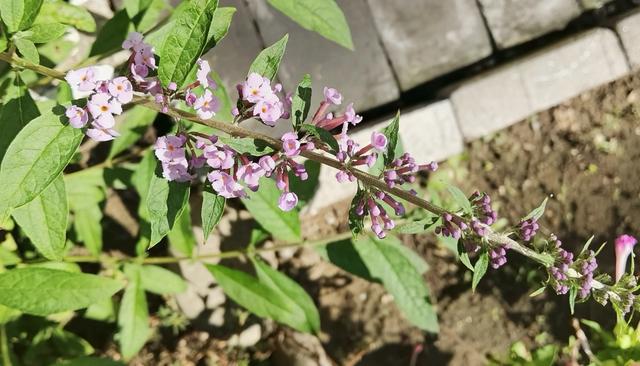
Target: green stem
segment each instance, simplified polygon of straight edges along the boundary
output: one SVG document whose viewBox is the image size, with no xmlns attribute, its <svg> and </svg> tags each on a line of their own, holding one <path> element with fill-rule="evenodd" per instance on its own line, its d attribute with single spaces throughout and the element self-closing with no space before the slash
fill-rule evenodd
<svg viewBox="0 0 640 366">
<path fill-rule="evenodd" d="M 12 366 L 10 351 L 9 343 L 7 335 L 6 328 L 5 324 L 0 324 L 0 352 L 2 356 L 3 365 L 8 366 Z"/>
<path fill-rule="evenodd" d="M 348 170 L 359 180 L 365 184 L 403 199 L 415 205 L 440 216 L 446 213 L 459 217 L 454 213 L 450 212 L 406 191 L 396 187 L 390 189 L 384 181 L 361 170 L 350 167 L 346 167 L 336 159 L 323 154 L 311 151 L 304 151 L 300 154 L 309 159 L 340 170 Z M 282 148 L 281 141 L 260 133 L 245 129 L 233 124 L 212 119 L 204 120 L 194 114 L 171 107 L 165 114 L 178 119 L 185 119 L 214 129 L 236 137 L 247 137 L 263 141 L 268 145 L 277 150 Z M 488 239 L 491 243 L 505 246 L 547 267 L 553 264 L 553 260 L 550 255 L 538 253 L 529 248 L 524 246 L 510 238 L 505 234 L 490 232 Z M 64 79 L 64 73 L 39 65 L 34 64 L 28 61 L 7 53 L 0 53 L 0 59 L 11 64 L 34 71 L 43 75 L 62 80 Z M 135 95 L 133 102 L 162 113 L 162 107 L 146 96 Z M 237 257 L 247 255 L 246 251 L 231 251 L 233 252 L 215 254 L 219 257 L 224 256 Z M 305 245 L 298 243 L 285 246 L 287 247 Z M 158 258 L 153 260 L 162 261 Z"/>
</svg>

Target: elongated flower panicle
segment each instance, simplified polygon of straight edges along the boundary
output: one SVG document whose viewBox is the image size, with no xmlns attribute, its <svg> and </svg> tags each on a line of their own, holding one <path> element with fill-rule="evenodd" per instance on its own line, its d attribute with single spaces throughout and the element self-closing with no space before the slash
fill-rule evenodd
<svg viewBox="0 0 640 366">
<path fill-rule="evenodd" d="M 338 182 L 355 181 L 355 176 L 349 172 L 348 167 L 354 167 L 366 165 L 368 167 L 372 167 L 378 159 L 379 154 L 386 150 L 387 143 L 387 139 L 385 135 L 374 131 L 371 136 L 371 142 L 367 145 L 361 148 L 355 141 L 351 139 L 344 133 L 340 135 L 339 146 L 339 150 L 336 154 L 337 159 L 344 164 L 345 169 L 341 170 L 335 175 Z"/>
<path fill-rule="evenodd" d="M 438 164 L 433 161 L 427 164 L 417 164 L 412 156 L 408 153 L 404 153 L 400 158 L 394 160 L 391 164 L 391 166 L 386 168 L 384 172 L 384 179 L 387 185 L 390 188 L 407 183 L 414 183 L 416 179 L 416 174 L 421 171 L 426 171 L 433 172 L 437 170 Z"/>
<path fill-rule="evenodd" d="M 573 253 L 566 251 L 561 247 L 562 243 L 554 234 L 551 234 L 549 238 L 549 247 L 548 252 L 554 256 L 555 260 L 553 265 L 548 268 L 548 271 L 550 275 L 550 282 L 557 294 L 566 294 L 569 290 L 571 284 L 569 276 L 569 269 L 573 263 Z"/>
<path fill-rule="evenodd" d="M 382 239 L 386 237 L 386 231 L 393 229 L 395 227 L 395 223 L 393 219 L 391 219 L 381 202 L 384 202 L 393 208 L 394 212 L 397 216 L 403 216 L 405 213 L 405 209 L 403 205 L 392 197 L 384 192 L 371 188 L 361 195 L 360 200 L 355 203 L 355 214 L 361 217 L 370 216 L 371 220 L 371 229 L 378 238 Z"/>
</svg>

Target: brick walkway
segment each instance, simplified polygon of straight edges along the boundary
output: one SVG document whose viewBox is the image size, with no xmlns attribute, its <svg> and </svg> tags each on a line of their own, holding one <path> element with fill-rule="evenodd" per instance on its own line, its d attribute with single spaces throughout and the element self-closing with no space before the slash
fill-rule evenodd
<svg viewBox="0 0 640 366">
<path fill-rule="evenodd" d="M 278 76 L 286 90 L 292 90 L 304 73 L 311 73 L 316 91 L 325 85 L 339 88 L 347 101 L 353 101 L 359 111 L 371 111 L 355 137 L 366 140 L 371 131 L 387 123 L 396 109 L 401 108 L 401 138 L 419 160 L 443 160 L 462 151 L 464 142 L 490 134 L 596 86 L 618 78 L 640 66 L 640 15 L 633 0 L 400 0 L 336 0 L 344 11 L 351 28 L 356 51 L 351 52 L 303 29 L 267 5 L 265 0 L 220 0 L 222 6 L 235 6 L 238 10 L 227 39 L 207 56 L 224 79 L 231 93 L 235 90 L 233 83 L 243 78 L 253 57 L 266 45 L 273 43 L 285 33 L 291 34 L 287 51 Z M 352 196 L 354 188 L 336 184 L 331 168 L 321 172 L 320 201 L 310 203 L 313 211 Z M 322 96 L 317 91 L 312 98 L 316 106 Z M 279 130 L 270 132 L 276 135 L 284 131 Z"/>
</svg>

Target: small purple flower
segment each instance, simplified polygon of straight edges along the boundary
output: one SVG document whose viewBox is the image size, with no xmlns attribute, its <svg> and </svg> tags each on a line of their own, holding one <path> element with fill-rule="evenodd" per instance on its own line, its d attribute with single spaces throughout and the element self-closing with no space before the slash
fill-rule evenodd
<svg viewBox="0 0 640 366">
<path fill-rule="evenodd" d="M 247 101 L 251 103 L 256 103 L 273 93 L 272 88 L 271 90 L 269 79 L 266 79 L 262 76 L 256 73 L 250 73 L 248 76 L 246 81 L 241 84 L 241 90 L 243 98 Z"/>
<path fill-rule="evenodd" d="M 162 163 L 163 175 L 164 178 L 170 181 L 187 182 L 194 178 L 188 171 L 188 163 L 186 159 L 175 163 Z"/>
<path fill-rule="evenodd" d="M 92 96 L 88 104 L 88 108 L 94 119 L 106 114 L 112 115 L 115 114 L 119 114 L 123 111 L 121 105 L 117 100 L 112 99 L 110 94 L 104 93 L 97 93 Z"/>
<path fill-rule="evenodd" d="M 122 44 L 122 48 L 125 50 L 129 50 L 130 49 L 136 52 L 140 50 L 144 44 L 143 40 L 143 36 L 141 33 L 135 32 L 130 32 L 125 40 Z"/>
<path fill-rule="evenodd" d="M 292 192 L 283 192 L 279 199 L 279 201 L 278 205 L 281 210 L 286 211 L 290 211 L 296 206 L 298 202 L 298 198 L 296 194 Z"/>
<path fill-rule="evenodd" d="M 301 145 L 295 132 L 288 132 L 283 135 L 281 139 L 283 142 L 283 148 L 285 155 L 289 157 L 293 157 L 299 155 L 300 151 L 300 147 Z"/>
<path fill-rule="evenodd" d="M 75 128 L 81 128 L 85 126 L 88 121 L 88 114 L 86 110 L 73 105 L 67 108 L 65 113 L 69 120 L 70 125 Z"/>
<path fill-rule="evenodd" d="M 140 48 L 134 55 L 134 63 L 139 65 L 143 65 L 151 69 L 156 69 L 156 62 L 153 50 L 151 46 L 144 44 Z"/>
<path fill-rule="evenodd" d="M 93 140 L 99 142 L 103 142 L 112 140 L 120 134 L 118 132 L 112 129 L 108 128 L 102 128 L 93 124 L 91 125 L 96 128 L 91 128 L 86 131 L 86 135 Z"/>
<path fill-rule="evenodd" d="M 207 89 L 202 96 L 198 98 L 193 105 L 200 119 L 209 119 L 213 117 L 219 108 L 219 100 Z"/>
<path fill-rule="evenodd" d="M 334 105 L 340 105 L 342 102 L 342 96 L 336 89 L 327 87 L 324 87 L 324 93 L 325 101 Z"/>
<path fill-rule="evenodd" d="M 208 174 L 207 178 L 211 183 L 212 188 L 221 196 L 228 198 L 244 197 L 246 193 L 243 188 L 232 176 L 225 172 L 217 170 L 215 170 Z"/>
<path fill-rule="evenodd" d="M 213 89 L 217 88 L 217 85 L 213 79 L 209 76 L 211 69 L 209 63 L 205 60 L 200 59 L 197 61 L 198 69 L 196 74 L 197 80 L 203 87 Z"/>
<path fill-rule="evenodd" d="M 351 125 L 355 125 L 362 121 L 363 117 L 359 115 L 357 115 L 353 107 L 353 103 L 350 103 L 347 107 L 345 111 L 346 122 L 353 124 Z"/>
<path fill-rule="evenodd" d="M 235 154 L 232 149 L 224 148 L 219 148 L 213 145 L 207 145 L 203 150 L 203 157 L 207 159 L 207 165 L 215 169 L 230 169 L 234 164 L 234 160 Z"/>
<path fill-rule="evenodd" d="M 74 89 L 84 92 L 89 92 L 95 89 L 97 80 L 96 81 L 95 69 L 92 67 L 88 67 L 69 71 L 65 77 L 65 79 L 70 85 Z"/>
<path fill-rule="evenodd" d="M 621 279 L 626 270 L 626 264 L 629 256 L 633 251 L 634 246 L 637 244 L 637 239 L 632 236 L 624 234 L 618 237 L 615 241 L 615 253 L 616 257 L 615 274 L 615 278 L 616 282 Z"/>
<path fill-rule="evenodd" d="M 384 151 L 386 149 L 387 143 L 387 137 L 382 133 L 381 133 L 374 131 L 371 136 L 371 145 L 376 149 L 380 151 Z"/>
<path fill-rule="evenodd" d="M 494 248 L 490 249 L 489 254 L 491 267 L 495 269 L 496 269 L 502 266 L 507 262 L 506 253 L 506 247 L 502 246 L 499 246 Z"/>
<path fill-rule="evenodd" d="M 269 176 L 276 166 L 276 164 L 274 160 L 271 156 L 265 155 L 267 156 L 264 156 L 259 159 L 259 163 L 260 167 L 264 170 L 267 176 Z"/>
<path fill-rule="evenodd" d="M 282 116 L 282 103 L 278 101 L 277 97 L 274 93 L 272 98 L 265 98 L 258 101 L 255 105 L 253 109 L 253 115 L 259 117 L 266 125 L 271 126 L 275 126 L 275 122 Z"/>
<path fill-rule="evenodd" d="M 159 161 L 167 163 L 185 160 L 185 151 L 183 147 L 184 143 L 186 142 L 186 138 L 182 135 L 178 136 L 170 135 L 158 137 L 154 145 L 155 154 Z"/>
<path fill-rule="evenodd" d="M 520 237 L 525 241 L 530 241 L 536 234 L 539 228 L 539 225 L 535 219 L 531 218 L 532 219 L 522 220 L 519 225 Z"/>
<path fill-rule="evenodd" d="M 174 92 L 178 89 L 178 87 L 177 83 L 172 81 L 172 82 L 169 83 L 167 87 L 168 90 Z"/>
<path fill-rule="evenodd" d="M 265 170 L 261 168 L 259 164 L 251 162 L 247 164 L 239 166 L 236 172 L 236 178 L 239 180 L 243 180 L 251 190 L 255 191 L 258 188 L 260 176 L 261 177 L 265 175 Z"/>
<path fill-rule="evenodd" d="M 131 102 L 133 95 L 133 88 L 129 80 L 125 77 L 117 77 L 109 82 L 108 87 L 109 93 L 121 103 L 124 104 Z"/>
</svg>

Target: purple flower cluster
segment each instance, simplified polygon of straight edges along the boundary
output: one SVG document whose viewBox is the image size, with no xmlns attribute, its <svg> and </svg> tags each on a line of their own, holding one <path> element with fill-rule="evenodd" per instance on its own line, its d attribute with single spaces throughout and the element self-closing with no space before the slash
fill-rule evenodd
<svg viewBox="0 0 640 366">
<path fill-rule="evenodd" d="M 448 213 L 446 213 L 441 216 L 442 222 L 441 226 L 435 227 L 435 232 L 436 234 L 454 238 L 455 239 L 460 239 L 464 230 L 468 228 L 467 224 L 460 218 L 452 215 Z"/>
<path fill-rule="evenodd" d="M 131 102 L 133 95 L 133 88 L 129 80 L 125 77 L 118 77 L 111 80 L 97 80 L 95 68 L 89 67 L 68 71 L 65 79 L 73 89 L 83 92 L 90 92 L 89 100 L 84 108 L 73 104 L 67 108 L 65 113 L 71 126 L 75 128 L 83 128 L 87 126 L 86 135 L 96 141 L 109 141 L 120 135 L 114 130 L 115 122 L 114 115 L 122 114 L 122 105 Z"/>
<path fill-rule="evenodd" d="M 506 246 L 502 245 L 490 249 L 489 252 L 490 264 L 492 268 L 497 269 L 507 263 L 506 250 Z"/>
<path fill-rule="evenodd" d="M 555 254 L 555 262 L 548 270 L 551 277 L 551 282 L 553 287 L 557 294 L 566 294 L 569 290 L 570 283 L 568 274 L 569 270 L 573 263 L 573 253 L 567 251 L 561 248 L 562 242 L 552 233 L 549 238 L 551 246 L 550 250 Z"/>
<path fill-rule="evenodd" d="M 342 134 L 339 143 L 339 150 L 336 154 L 337 159 L 346 166 L 352 167 L 364 165 L 371 167 L 374 165 L 378 157 L 379 153 L 384 152 L 387 146 L 387 139 L 384 134 L 374 131 L 371 136 L 371 142 L 367 145 L 361 148 L 354 140 L 348 138 L 346 134 Z M 336 174 L 336 178 L 339 183 L 350 181 L 355 181 L 355 176 L 347 170 L 341 170 Z"/>
<path fill-rule="evenodd" d="M 270 79 L 254 72 L 249 74 L 246 80 L 237 86 L 239 97 L 238 105 L 232 112 L 235 117 L 246 118 L 254 117 L 269 126 L 275 126 L 277 120 L 281 118 L 289 118 L 291 106 L 291 95 L 285 95 L 282 102 L 277 93 L 281 92 L 282 88 L 281 84 L 277 84 L 272 88 Z"/>
<path fill-rule="evenodd" d="M 530 218 L 531 219 L 521 220 L 518 226 L 519 232 L 520 237 L 525 241 L 530 241 L 536 234 L 539 228 L 539 224 L 538 224 L 536 219 Z"/>
<path fill-rule="evenodd" d="M 581 299 L 585 298 L 589 295 L 593 285 L 594 280 L 593 279 L 594 272 L 598 266 L 595 256 L 594 252 L 590 250 L 586 254 L 585 258 L 582 259 L 576 263 L 578 266 L 579 272 L 581 275 L 580 282 L 580 286 L 578 294 Z"/>
<path fill-rule="evenodd" d="M 394 160 L 391 164 L 384 172 L 384 180 L 388 187 L 392 188 L 397 185 L 401 185 L 405 183 L 411 183 L 415 182 L 416 177 L 415 175 L 420 171 L 428 171 L 433 172 L 437 170 L 438 166 L 437 162 L 433 161 L 427 164 L 422 164 L 420 165 L 415 163 L 415 159 L 405 152 L 402 156 Z"/>
<path fill-rule="evenodd" d="M 497 218 L 497 212 L 492 208 L 491 204 L 491 200 L 490 196 L 486 193 L 482 193 L 475 191 L 469 198 L 470 204 L 471 202 L 473 212 L 473 216 L 483 224 L 486 225 L 491 225 L 496 222 Z M 483 236 L 483 235 L 477 234 Z"/>
<path fill-rule="evenodd" d="M 359 200 L 355 204 L 355 214 L 361 217 L 368 215 L 371 217 L 371 230 L 375 233 L 378 238 L 382 239 L 387 236 L 385 231 L 392 230 L 395 226 L 395 222 L 390 218 L 382 204 L 377 201 L 381 201 L 384 202 L 393 208 L 396 216 L 403 216 L 405 213 L 405 209 L 403 205 L 392 197 L 384 192 L 375 189 L 371 189 L 363 193 Z"/>
<path fill-rule="evenodd" d="M 272 156 L 267 155 L 259 158 L 241 154 L 222 142 L 214 135 L 208 136 L 199 134 L 195 136 L 187 133 L 176 135 L 169 135 L 158 138 L 154 146 L 156 156 L 162 165 L 163 175 L 167 180 L 185 182 L 193 180 L 199 170 L 206 175 L 208 181 L 213 189 L 217 194 L 226 198 L 243 197 L 247 195 L 246 188 L 255 191 L 259 188 L 259 181 L 261 177 L 273 177 L 278 188 L 283 192 L 279 200 L 279 207 L 286 212 L 292 209 L 298 204 L 298 196 L 289 190 L 289 171 L 303 180 L 309 178 L 304 165 L 292 160 L 303 150 L 313 148 L 313 144 L 309 142 L 300 142 L 294 133 L 287 133 L 282 138 L 284 148 L 282 152 L 277 153 Z"/>
<path fill-rule="evenodd" d="M 188 86 L 187 86 L 184 97 L 187 105 L 194 108 L 199 118 L 206 120 L 212 118 L 220 108 L 220 103 L 218 98 L 214 96 L 212 91 L 216 89 L 217 85 L 213 79 L 210 76 L 211 69 L 209 63 L 205 60 L 199 59 L 197 62 L 198 68 L 196 74 L 196 81 Z M 193 90 L 202 85 L 204 91 L 199 97 Z"/>
</svg>

